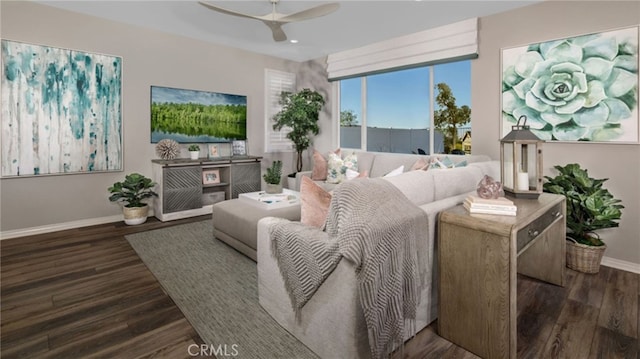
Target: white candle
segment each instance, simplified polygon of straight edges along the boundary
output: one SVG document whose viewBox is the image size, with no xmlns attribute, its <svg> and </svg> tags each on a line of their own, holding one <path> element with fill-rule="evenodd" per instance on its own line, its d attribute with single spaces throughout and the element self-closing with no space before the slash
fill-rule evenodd
<svg viewBox="0 0 640 359">
<path fill-rule="evenodd" d="M 517 182 L 517 189 L 523 191 L 528 191 L 529 189 L 529 182 L 528 173 L 526 172 L 520 172 L 518 173 Z"/>
</svg>

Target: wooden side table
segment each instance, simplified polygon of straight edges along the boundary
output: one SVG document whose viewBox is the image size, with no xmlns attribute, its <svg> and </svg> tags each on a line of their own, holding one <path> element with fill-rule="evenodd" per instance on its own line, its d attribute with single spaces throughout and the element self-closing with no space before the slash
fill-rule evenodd
<svg viewBox="0 0 640 359">
<path fill-rule="evenodd" d="M 438 329 L 440 336 L 484 358 L 516 358 L 516 306 L 517 272 L 564 287 L 565 267 L 565 196 L 543 193 L 537 200 L 525 199 L 512 199 L 518 208 L 517 216 L 487 215 L 471 214 L 461 205 L 439 213 L 438 255 L 439 265 L 439 306 Z"/>
</svg>

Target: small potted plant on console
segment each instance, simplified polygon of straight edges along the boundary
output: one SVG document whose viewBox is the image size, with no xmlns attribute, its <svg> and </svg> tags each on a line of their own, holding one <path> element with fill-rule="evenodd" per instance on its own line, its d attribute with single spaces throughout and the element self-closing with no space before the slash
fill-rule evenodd
<svg viewBox="0 0 640 359">
<path fill-rule="evenodd" d="M 123 208 L 124 220 L 126 224 L 131 225 L 143 224 L 147 220 L 148 212 L 148 204 L 143 202 L 143 200 L 151 197 L 158 196 L 153 190 L 156 183 L 150 179 L 138 173 L 133 173 L 125 176 L 125 181 L 115 183 L 107 189 L 111 194 L 109 200 L 113 202 L 124 202 Z"/>
<path fill-rule="evenodd" d="M 270 194 L 282 193 L 281 176 L 282 178 L 282 163 L 279 159 L 275 161 L 273 161 L 271 167 L 267 168 L 266 172 L 263 176 L 266 183 L 266 192 Z"/>
<path fill-rule="evenodd" d="M 188 151 L 190 152 L 190 157 L 192 160 L 196 160 L 199 158 L 199 154 L 200 148 L 197 144 L 193 144 L 188 147 Z"/>
</svg>

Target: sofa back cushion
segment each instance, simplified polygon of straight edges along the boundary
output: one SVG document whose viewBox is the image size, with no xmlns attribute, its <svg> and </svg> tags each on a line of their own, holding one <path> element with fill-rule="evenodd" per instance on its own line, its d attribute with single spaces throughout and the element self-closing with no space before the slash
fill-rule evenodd
<svg viewBox="0 0 640 359">
<path fill-rule="evenodd" d="M 409 171 L 397 176 L 389 177 L 384 177 L 384 179 L 390 182 L 394 185 L 413 203 L 419 206 L 423 204 L 433 202 L 434 200 L 433 181 L 433 177 L 428 171 L 420 170 L 415 170 L 413 171 Z"/>
<path fill-rule="evenodd" d="M 381 177 L 402 165 L 404 166 L 405 171 L 408 171 L 415 164 L 418 159 L 423 158 L 428 161 L 428 156 L 409 154 L 387 153 L 376 153 L 369 174 L 371 178 Z"/>
<path fill-rule="evenodd" d="M 426 172 L 432 175 L 433 183 L 433 188 L 434 201 L 466 193 L 475 190 L 478 183 L 482 178 L 484 174 L 482 170 L 475 166 L 470 166 L 447 169 L 431 169 Z"/>
</svg>

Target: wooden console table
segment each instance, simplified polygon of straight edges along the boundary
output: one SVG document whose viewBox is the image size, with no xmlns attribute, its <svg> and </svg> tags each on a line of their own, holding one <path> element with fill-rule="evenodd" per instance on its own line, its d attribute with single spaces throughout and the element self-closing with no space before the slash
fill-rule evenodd
<svg viewBox="0 0 640 359">
<path fill-rule="evenodd" d="M 439 268 L 439 305 L 438 328 L 440 336 L 484 358 L 516 358 L 516 304 L 517 272 L 525 275 L 564 287 L 565 267 L 565 197 L 544 192 L 537 200 L 525 199 L 512 199 L 518 208 L 517 217 L 470 214 L 462 205 L 440 212 L 439 219 L 438 252 Z"/>
</svg>

